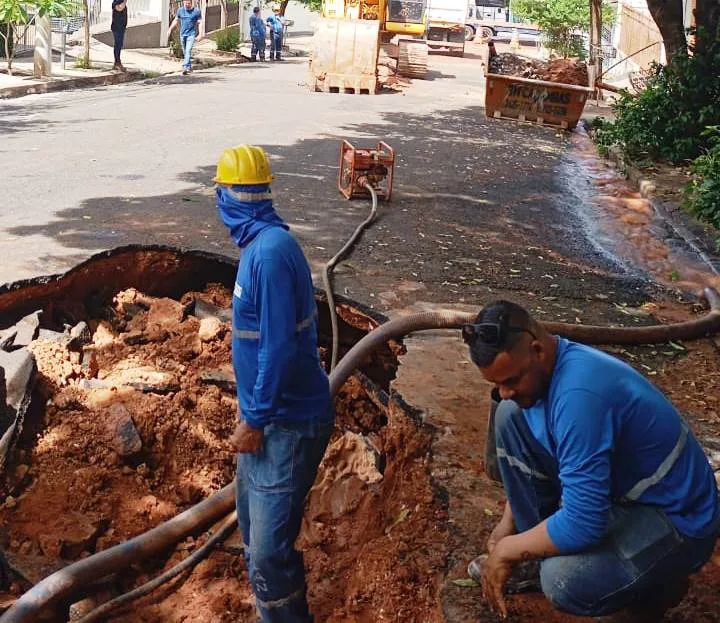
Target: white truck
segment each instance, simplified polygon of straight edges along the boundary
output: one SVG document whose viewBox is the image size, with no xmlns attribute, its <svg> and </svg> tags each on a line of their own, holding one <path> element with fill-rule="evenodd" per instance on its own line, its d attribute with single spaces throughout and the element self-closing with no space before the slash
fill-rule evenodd
<svg viewBox="0 0 720 623">
<path fill-rule="evenodd" d="M 463 57 L 466 37 L 466 25 L 468 14 L 468 0 L 428 0 L 427 17 L 427 43 L 430 49 L 447 49 L 451 54 Z"/>
</svg>

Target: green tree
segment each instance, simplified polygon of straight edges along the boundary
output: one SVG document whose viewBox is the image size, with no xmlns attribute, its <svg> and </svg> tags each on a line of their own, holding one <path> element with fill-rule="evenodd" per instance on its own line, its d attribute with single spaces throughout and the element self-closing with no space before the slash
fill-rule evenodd
<svg viewBox="0 0 720 623">
<path fill-rule="evenodd" d="M 578 35 L 588 33 L 590 26 L 590 5 L 589 0 L 511 0 L 511 7 L 513 14 L 523 20 L 536 24 L 544 33 L 547 46 L 564 57 L 573 56 L 584 56 L 584 49 L 582 41 Z M 603 5 L 603 24 L 611 24 L 614 20 L 614 8 L 608 3 Z"/>
<path fill-rule="evenodd" d="M 48 15 L 55 17 L 66 15 L 74 3 L 74 0 L 14 0 L 0 0 L 0 39 L 3 43 L 8 73 L 12 75 L 12 63 L 17 45 L 37 17 Z"/>
</svg>

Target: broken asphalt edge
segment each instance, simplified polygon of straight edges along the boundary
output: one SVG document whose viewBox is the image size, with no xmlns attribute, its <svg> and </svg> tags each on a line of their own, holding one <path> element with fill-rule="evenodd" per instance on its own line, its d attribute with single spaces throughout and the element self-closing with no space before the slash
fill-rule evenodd
<svg viewBox="0 0 720 623">
<path fill-rule="evenodd" d="M 689 221 L 692 217 L 677 203 L 663 200 L 655 196 L 656 186 L 652 180 L 646 177 L 642 170 L 635 166 L 629 161 L 617 150 L 610 150 L 605 158 L 613 162 L 630 183 L 637 188 L 642 197 L 648 200 L 654 210 L 670 228 L 674 234 L 688 246 L 703 262 L 713 274 L 720 276 L 720 256 L 704 241 L 698 236 L 691 232 L 683 221 Z M 581 119 L 580 123 L 585 123 L 585 130 L 590 136 L 590 129 L 586 120 Z M 676 214 L 680 214 L 680 220 Z"/>
<path fill-rule="evenodd" d="M 155 80 L 161 77 L 180 73 L 180 65 L 177 69 L 169 72 L 158 72 L 150 70 L 130 70 L 126 72 L 116 72 L 93 76 L 82 76 L 40 83 L 0 88 L 0 100 L 17 98 L 33 94 L 41 94 L 86 88 L 101 87 L 147 80 Z M 200 70 L 239 62 L 234 55 L 233 56 L 203 57 L 194 60 Z"/>
</svg>

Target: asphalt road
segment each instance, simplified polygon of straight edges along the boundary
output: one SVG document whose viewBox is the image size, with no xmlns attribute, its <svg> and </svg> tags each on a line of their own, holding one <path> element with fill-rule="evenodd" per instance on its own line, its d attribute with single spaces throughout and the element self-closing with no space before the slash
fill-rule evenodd
<svg viewBox="0 0 720 623">
<path fill-rule="evenodd" d="M 482 63 L 471 47 L 465 58 L 432 55 L 429 80 L 417 81 L 405 92 L 373 96 L 310 93 L 305 86 L 307 59 L 292 59 L 280 64 L 252 64 L 198 71 L 188 78 L 174 76 L 138 84 L 31 97 L 0 103 L 0 169 L 3 173 L 0 238 L 4 254 L 0 283 L 61 272 L 100 250 L 133 243 L 158 243 L 237 254 L 215 212 L 212 181 L 216 159 L 225 147 L 246 142 L 264 145 L 274 159 L 276 204 L 303 244 L 316 274 L 366 215 L 366 202 L 343 200 L 336 187 L 339 140 L 344 137 L 363 147 L 386 139 L 398 152 L 395 194 L 350 260 L 337 269 L 337 290 L 383 309 L 406 303 L 397 293 L 399 283 L 417 300 L 472 302 L 502 292 L 587 300 L 596 292 L 621 292 L 623 300 L 641 299 L 644 285 L 606 256 L 587 235 L 578 205 L 587 199 L 572 192 L 572 188 L 589 185 L 568 155 L 569 135 L 549 129 L 484 118 Z"/>
<path fill-rule="evenodd" d="M 462 81 L 437 71 L 432 82 L 421 83 L 407 95 L 360 96 L 312 94 L 304 87 L 307 59 L 292 59 L 281 65 L 243 65 L 233 68 L 199 71 L 188 79 L 173 77 L 142 84 L 28 97 L 0 103 L 0 167 L 2 171 L 1 238 L 5 256 L 0 281 L 6 282 L 65 269 L 93 251 L 129 242 L 184 242 L 218 249 L 226 237 L 212 214 L 200 213 L 193 201 L 174 204 L 174 208 L 163 215 L 144 205 L 144 197 L 156 197 L 157 201 L 210 184 L 211 170 L 223 148 L 245 142 L 263 144 L 272 154 L 305 140 L 336 136 L 358 136 L 360 124 L 382 125 L 385 114 L 408 111 L 430 116 L 479 102 L 479 60 L 475 57 L 451 63 L 468 76 Z M 309 175 L 323 190 L 334 187 L 336 138 L 327 138 L 334 158 L 320 161 L 314 152 L 298 154 L 292 159 L 279 159 L 275 165 L 278 181 L 290 187 L 298 176 Z M 184 232 L 179 225 L 194 221 L 199 231 Z"/>
</svg>

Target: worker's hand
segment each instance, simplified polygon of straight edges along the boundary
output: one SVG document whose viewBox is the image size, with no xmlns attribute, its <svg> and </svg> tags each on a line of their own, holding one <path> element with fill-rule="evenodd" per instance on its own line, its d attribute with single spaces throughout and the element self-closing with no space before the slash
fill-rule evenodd
<svg viewBox="0 0 720 623">
<path fill-rule="evenodd" d="M 261 449 L 264 438 L 263 430 L 254 429 L 244 422 L 239 422 L 230 438 L 230 442 L 234 448 L 239 453 L 244 453 L 255 454 Z"/>
<path fill-rule="evenodd" d="M 487 547 L 488 554 L 492 554 L 496 546 L 502 539 L 515 533 L 515 529 L 512 523 L 509 525 L 501 520 L 495 527 L 488 538 Z"/>
<path fill-rule="evenodd" d="M 506 503 L 504 514 L 500 521 L 491 532 L 487 542 L 487 548 L 488 554 L 492 554 L 493 551 L 498 543 L 504 538 L 516 533 L 515 527 L 510 507 L 508 503 Z"/>
<path fill-rule="evenodd" d="M 502 556 L 502 540 L 494 548 L 492 552 L 483 566 L 482 581 L 482 587 L 483 595 L 491 610 L 503 618 L 507 618 L 507 607 L 504 595 L 504 587 L 512 572 L 513 567 L 513 563 Z"/>
</svg>

